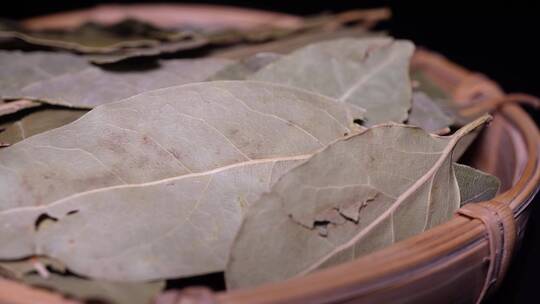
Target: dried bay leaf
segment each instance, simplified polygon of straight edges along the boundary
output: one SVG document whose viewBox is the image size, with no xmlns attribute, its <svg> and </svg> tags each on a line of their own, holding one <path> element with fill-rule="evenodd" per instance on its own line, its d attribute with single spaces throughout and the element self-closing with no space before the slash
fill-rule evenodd
<svg viewBox="0 0 540 304">
<path fill-rule="evenodd" d="M 282 56 L 275 53 L 259 53 L 241 60 L 235 63 L 229 65 L 225 67 L 210 78 L 209 80 L 245 80 L 249 76 L 256 72 L 265 66 L 273 62 Z"/>
<path fill-rule="evenodd" d="M 469 203 L 487 201 L 495 197 L 500 187 L 500 182 L 497 177 L 468 166 L 460 164 L 454 164 L 454 171 L 459 185 L 461 201 L 461 205 Z"/>
<path fill-rule="evenodd" d="M 89 280 L 73 276 L 68 276 L 51 273 L 48 278 L 44 278 L 36 274 L 30 274 L 23 277 L 22 281 L 29 285 L 50 289 L 78 299 L 90 301 L 99 301 L 99 303 L 130 304 L 147 304 L 165 288 L 165 281 L 161 281 L 145 283 L 130 283 L 112 282 L 96 280 Z"/>
<path fill-rule="evenodd" d="M 411 73 L 411 78 L 413 82 L 414 86 L 414 91 L 417 93 L 424 94 L 428 96 L 432 102 L 434 102 L 445 114 L 452 119 L 453 125 L 459 127 L 467 124 L 473 120 L 464 117 L 459 114 L 458 109 L 455 104 L 452 100 L 452 96 L 445 91 L 435 83 L 428 78 L 421 70 L 413 70 Z"/>
<path fill-rule="evenodd" d="M 132 19 L 128 19 L 118 23 L 107 26 L 94 23 L 86 23 L 77 28 L 67 31 L 54 30 L 42 31 L 29 31 L 15 24 L 8 24 L 4 23 L 0 28 L 0 37 L 19 39 L 31 44 L 53 47 L 85 53 L 103 53 L 112 52 L 124 48 L 151 46 L 156 46 L 159 42 L 159 38 L 164 36 L 159 32 L 163 31 L 152 26 Z"/>
<path fill-rule="evenodd" d="M 236 81 L 222 81 L 179 86 L 144 93 L 121 102 L 102 107 L 88 113 L 85 117 L 67 127 L 31 138 L 5 150 L 3 155 L 13 154 L 24 158 L 22 154 L 14 153 L 18 148 L 47 145 L 58 145 L 51 151 L 80 148 L 93 151 L 103 151 L 108 163 L 121 163 L 115 166 L 115 173 L 126 173 L 121 179 L 129 183 L 149 182 L 155 179 L 150 176 L 156 174 L 159 179 L 176 175 L 162 175 L 158 168 L 162 167 L 159 157 L 173 161 L 164 168 L 174 169 L 175 174 L 208 170 L 248 158 L 257 159 L 261 157 L 280 156 L 289 154 L 302 155 L 319 148 L 354 128 L 353 119 L 362 118 L 363 110 L 351 105 L 335 104 L 334 100 L 305 91 L 268 83 Z M 147 168 L 137 168 L 137 151 L 126 151 L 115 146 L 125 144 L 127 149 L 131 139 L 142 137 L 142 131 L 168 142 L 160 144 L 175 156 L 162 151 L 149 149 L 157 147 L 150 138 L 143 138 L 133 143 L 143 142 L 146 146 L 136 146 L 142 152 L 154 152 L 148 156 L 156 157 L 155 162 L 146 164 Z M 1 161 L 7 166 L 21 165 L 27 162 L 16 159 L 6 158 Z M 132 158 L 110 159 L 114 152 L 122 154 L 132 154 Z M 286 139 L 275 134 L 274 125 L 289 134 Z M 312 117 L 321 116 L 325 121 L 319 127 Z M 47 204 L 49 200 L 40 193 L 39 197 L 44 200 L 35 205 Z M 214 143 L 203 149 L 192 145 L 207 143 Z M 187 142 L 181 138 L 187 136 L 195 142 Z M 134 174 L 128 170 L 144 170 Z M 234 142 L 229 142 L 228 137 L 234 138 Z M 267 138 L 260 135 L 268 133 Z M 233 143 L 241 147 L 235 148 Z"/>
<path fill-rule="evenodd" d="M 420 127 L 426 131 L 432 133 L 449 128 L 454 123 L 454 118 L 446 113 L 426 94 L 422 92 L 414 92 L 411 110 L 407 123 L 411 125 Z"/>
<path fill-rule="evenodd" d="M 82 108 L 91 108 L 96 106 L 121 100 L 146 91 L 206 80 L 220 70 L 232 62 L 222 59 L 171 60 L 160 60 L 157 67 L 139 71 L 114 71 L 104 70 L 87 63 L 83 58 L 69 54 L 38 52 L 26 53 L 18 52 L 0 51 L 0 97 L 4 99 L 18 99 L 22 98 L 44 102 L 51 104 Z"/>
<path fill-rule="evenodd" d="M 104 25 L 89 23 L 68 31 L 51 30 L 45 31 L 29 31 L 16 24 L 5 22 L 0 24 L 0 37 L 18 39 L 30 44 L 63 49 L 85 54 L 86 59 L 97 64 L 110 64 L 130 58 L 151 56 L 197 50 L 202 51 L 203 47 L 213 48 L 217 49 L 233 45 L 245 44 L 250 45 L 302 35 L 305 31 L 320 31 L 327 28 L 330 23 L 336 23 L 335 16 L 327 16 L 323 18 L 306 18 L 303 23 L 292 27 L 275 27 L 267 25 L 251 29 L 223 29 L 210 31 L 187 25 L 176 29 L 161 29 L 140 21 L 130 19 L 111 25 Z"/>
<path fill-rule="evenodd" d="M 409 64 L 414 48 L 413 44 L 408 41 L 394 40 L 390 38 L 377 38 L 355 39 L 347 38 L 316 43 L 307 46 L 282 57 L 264 67 L 248 78 L 255 80 L 278 83 L 301 88 L 334 98 L 342 102 L 352 103 L 366 109 L 365 124 L 370 125 L 390 121 L 401 122 L 405 121 L 411 104 L 411 97 L 412 91 L 409 78 Z"/>
<path fill-rule="evenodd" d="M 32 286 L 44 288 L 58 292 L 68 296 L 83 300 L 94 301 L 101 301 L 98 303 L 149 303 L 165 286 L 165 280 L 152 282 L 140 283 L 118 282 L 112 282 L 100 280 L 89 280 L 66 273 L 65 266 L 56 260 L 44 257 L 34 257 L 32 258 L 18 261 L 0 262 L 0 275 Z M 38 271 L 39 267 L 43 267 L 45 274 Z M 50 273 L 45 267 L 51 270 Z"/>
<path fill-rule="evenodd" d="M 208 40 L 202 36 L 196 35 L 195 36 L 178 41 L 171 41 L 163 42 L 153 47 L 124 49 L 109 53 L 97 54 L 86 54 L 81 57 L 95 64 L 102 65 L 117 63 L 124 60 L 142 57 L 154 57 L 163 54 L 173 54 L 190 51 L 194 51 L 202 48 L 208 45 Z"/>
<path fill-rule="evenodd" d="M 302 31 L 306 27 L 302 26 L 289 28 L 278 27 L 274 27 L 270 25 L 260 27 L 251 29 L 243 29 L 243 30 L 231 28 L 211 31 L 207 31 L 206 36 L 211 43 L 217 45 L 232 45 L 242 43 L 258 43 L 281 39 L 292 35 Z"/>
<path fill-rule="evenodd" d="M 31 113 L 19 120 L 6 127 L 0 134 L 0 142 L 8 144 L 13 144 L 33 135 L 37 134 L 56 128 L 60 127 L 74 121 L 83 115 L 88 111 L 75 109 L 51 108 L 44 108 Z"/>
<path fill-rule="evenodd" d="M 3 195 L 0 199 L 0 242 L 0 258 L 11 259 L 35 254 L 51 256 L 60 260 L 73 271 L 93 277 L 120 280 L 145 280 L 166 277 L 178 277 L 223 270 L 230 244 L 240 222 L 243 210 L 263 192 L 285 171 L 339 137 L 357 131 L 354 120 L 362 117 L 363 110 L 351 104 L 339 103 L 326 97 L 297 89 L 269 83 L 242 81 L 224 81 L 192 84 L 147 92 L 123 101 L 97 107 L 80 119 L 66 126 L 34 136 L 5 149 L 0 154 L 0 185 Z"/>
<path fill-rule="evenodd" d="M 38 271 L 39 267 L 44 269 L 49 268 L 62 273 L 66 271 L 65 266 L 58 261 L 50 258 L 44 257 L 34 257 L 26 259 L 13 261 L 0 261 L 0 276 L 13 279 L 22 279 L 26 275 Z M 49 276 L 49 273 L 45 274 Z"/>
<path fill-rule="evenodd" d="M 245 209 L 264 192 L 269 190 L 271 182 L 289 168 L 304 160 L 309 156 L 298 156 L 257 163 L 246 163 L 217 171 L 195 175 L 187 175 L 151 183 L 103 188 L 61 200 L 47 208 L 20 209 L 1 214 L 2 218 L 9 216 L 25 220 L 27 225 L 19 225 L 20 232 L 31 227 L 37 216 L 44 214 L 56 219 L 34 232 L 21 237 L 33 242 L 36 250 L 42 254 L 60 259 L 73 272 L 96 278 L 124 281 L 137 281 L 161 278 L 176 278 L 202 274 L 224 270 L 229 249 Z"/>
<path fill-rule="evenodd" d="M 0 63 L 2 67 L 0 71 L 0 97 L 3 99 L 20 99 L 22 96 L 19 91 L 26 86 L 52 77 L 58 77 L 64 74 L 75 73 L 89 66 L 85 61 L 74 55 L 64 54 L 56 54 L 36 52 L 37 53 L 25 53 L 17 51 L 0 51 Z"/>
<path fill-rule="evenodd" d="M 156 41 L 144 37 L 124 37 L 115 35 L 110 31 L 104 31 L 102 26 L 92 23 L 88 23 L 83 25 L 79 28 L 72 31 L 41 31 L 30 32 L 18 27 L 11 27 L 3 26 L 0 30 L 0 37 L 5 38 L 12 38 L 19 39 L 31 44 L 61 48 L 81 52 L 110 52 L 125 47 L 148 46 L 154 45 Z"/>
<path fill-rule="evenodd" d="M 370 32 L 364 27 L 357 26 L 349 28 L 321 29 L 312 30 L 296 35 L 278 40 L 260 44 L 248 45 L 237 45 L 226 48 L 215 49 L 210 51 L 210 55 L 216 57 L 234 59 L 240 59 L 264 52 L 273 52 L 283 54 L 288 53 L 312 43 L 347 37 L 348 38 L 354 38 L 378 36 L 382 35 L 382 33 L 376 32 Z"/>
<path fill-rule="evenodd" d="M 293 28 L 275 28 L 270 26 L 266 26 L 261 28 L 246 30 L 229 30 L 227 29 L 216 32 L 195 31 L 192 36 L 180 41 L 163 42 L 156 46 L 147 48 L 141 48 L 123 49 L 113 53 L 103 54 L 89 54 L 84 57 L 90 61 L 97 64 L 106 64 L 118 62 L 128 58 L 155 56 L 162 54 L 180 53 L 183 51 L 198 51 L 204 55 L 208 53 L 213 55 L 220 54 L 224 55 L 220 57 L 236 57 L 237 59 L 239 54 L 249 53 L 259 48 L 264 49 L 268 47 L 272 48 L 276 47 L 283 51 L 291 48 L 295 46 L 300 47 L 314 39 L 316 40 L 327 39 L 331 36 L 356 36 L 359 31 L 364 35 L 366 35 L 367 30 L 363 28 L 346 31 L 339 31 L 335 29 L 328 30 L 323 27 L 328 23 L 323 20 L 314 24 L 305 24 L 301 26 Z M 326 30 L 326 35 L 319 33 Z M 286 43 L 280 43 L 283 39 Z"/>
<path fill-rule="evenodd" d="M 230 45 L 245 43 L 257 43 L 282 40 L 287 38 L 300 36 L 307 33 L 326 31 L 334 31 L 342 26 L 341 16 L 337 15 L 326 14 L 306 17 L 302 18 L 302 23 L 292 26 L 277 26 L 270 24 L 243 29 L 235 28 L 227 28 L 216 31 L 206 31 L 209 40 L 215 44 L 232 44 Z M 348 20 L 351 24 L 358 20 Z M 362 26 L 363 31 L 368 30 Z"/>
<path fill-rule="evenodd" d="M 118 282 L 112 282 L 100 280 L 90 280 L 68 274 L 63 264 L 56 260 L 44 257 L 34 257 L 32 258 L 18 261 L 0 262 L 0 276 L 19 281 L 32 286 L 54 290 L 68 296 L 84 300 L 90 300 L 101 301 L 105 303 L 149 303 L 165 286 L 164 280 L 154 282 L 140 283 Z M 44 273 L 40 273 L 39 268 L 42 268 Z M 46 267 L 52 271 L 47 271 Z"/>
<path fill-rule="evenodd" d="M 451 96 L 438 86 L 432 81 L 419 69 L 411 71 L 411 78 L 414 84 L 415 89 L 419 91 L 423 92 L 433 99 L 438 100 L 451 100 Z"/>
<path fill-rule="evenodd" d="M 341 262 L 347 261 L 418 233 L 448 220 L 460 205 L 460 192 L 452 166 L 452 152 L 462 139 L 472 132 L 477 132 L 491 117 L 484 116 L 447 137 L 431 135 L 418 128 L 393 124 L 376 126 L 365 131 L 334 143 L 282 176 L 273 186 L 271 191 L 249 208 L 233 244 L 226 272 L 227 286 L 233 288 L 252 286 L 271 281 L 278 281 Z"/>
</svg>

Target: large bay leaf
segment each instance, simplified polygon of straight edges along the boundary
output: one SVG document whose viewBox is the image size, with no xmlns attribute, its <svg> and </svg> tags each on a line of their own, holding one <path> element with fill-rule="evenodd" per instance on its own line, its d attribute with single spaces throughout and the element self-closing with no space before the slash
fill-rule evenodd
<svg viewBox="0 0 540 304">
<path fill-rule="evenodd" d="M 193 84 L 146 92 L 121 102 L 97 108 L 68 126 L 30 138 L 3 151 L 0 161 L 5 167 L 2 176 L 18 184 L 26 180 L 33 189 L 5 187 L 7 192 L 17 195 L 9 198 L 5 196 L 0 208 L 5 209 L 7 204 L 16 205 L 20 193 L 33 193 L 31 201 L 25 200 L 19 205 L 44 205 L 55 199 L 89 189 L 104 182 L 108 185 L 147 182 L 191 172 L 199 172 L 246 160 L 311 153 L 350 130 L 353 119 L 361 118 L 363 110 L 351 105 L 336 104 L 334 100 L 305 91 L 267 83 L 234 81 L 225 81 Z M 42 168 L 32 165 L 25 152 L 30 150 L 41 152 L 34 162 L 43 164 Z M 63 188 L 52 191 L 51 187 L 39 185 L 53 183 L 52 179 L 61 182 Z M 78 171 L 77 182 L 70 179 L 76 173 L 68 171 L 71 162 Z M 61 160 L 62 165 L 53 169 L 46 164 Z M 88 171 L 79 167 L 85 162 L 95 169 Z M 13 169 L 25 177 L 12 179 L 15 175 Z M 77 189 L 68 190 L 68 181 Z M 47 174 L 49 182 L 44 183 L 43 176 Z M 325 121 L 315 122 L 319 116 Z M 99 175 L 105 178 L 98 182 Z M 64 153 L 66 157 L 56 159 Z"/>
<path fill-rule="evenodd" d="M 452 163 L 452 151 L 463 137 L 478 130 L 490 117 L 485 116 L 459 130 L 453 136 L 441 137 L 431 135 L 418 128 L 393 124 L 376 126 L 361 133 L 333 143 L 307 161 L 286 173 L 273 186 L 271 191 L 250 207 L 239 230 L 232 248 L 226 274 L 227 286 L 234 288 L 281 280 L 352 259 L 425 230 L 449 219 L 460 205 L 460 194 Z"/>
<path fill-rule="evenodd" d="M 469 203 L 487 201 L 495 197 L 500 187 L 500 182 L 497 177 L 468 166 L 460 164 L 454 164 L 454 170 L 459 186 L 460 191 L 461 205 Z"/>
<path fill-rule="evenodd" d="M 352 103 L 367 109 L 365 124 L 370 125 L 389 121 L 402 122 L 406 120 L 408 111 L 411 105 L 411 86 L 409 78 L 409 63 L 414 47 L 411 42 L 384 38 L 354 39 L 348 38 L 315 43 L 304 47 L 284 56 L 256 72 L 249 79 L 279 83 L 302 88 L 334 98 L 342 102 Z"/>
<path fill-rule="evenodd" d="M 74 271 L 90 276 L 121 280 L 140 280 L 191 275 L 224 269 L 227 253 L 246 206 L 257 199 L 281 173 L 337 138 L 358 130 L 353 121 L 362 116 L 363 110 L 353 105 L 336 102 L 326 97 L 301 90 L 268 83 L 244 81 L 224 81 L 193 84 L 143 93 L 124 101 L 98 107 L 73 123 L 29 138 L 3 150 L 0 154 L 0 224 L 0 258 L 15 258 L 37 254 L 58 258 Z"/>
<path fill-rule="evenodd" d="M 162 60 L 158 62 L 158 66 L 138 71 L 118 71 L 104 70 L 87 63 L 83 58 L 69 54 L 38 52 L 26 53 L 18 52 L 0 51 L 0 97 L 4 99 L 19 99 L 23 97 L 27 99 L 36 100 L 52 104 L 83 108 L 91 108 L 96 106 L 121 100 L 146 91 L 205 80 L 232 62 L 228 60 L 218 59 L 178 60 Z"/>
</svg>

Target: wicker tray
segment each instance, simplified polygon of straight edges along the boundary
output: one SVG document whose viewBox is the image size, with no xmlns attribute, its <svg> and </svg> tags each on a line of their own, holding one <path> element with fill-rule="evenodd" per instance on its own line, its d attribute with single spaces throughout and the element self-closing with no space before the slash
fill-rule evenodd
<svg viewBox="0 0 540 304">
<path fill-rule="evenodd" d="M 490 109 L 495 119 L 474 145 L 475 152 L 469 162 L 478 168 L 498 176 L 502 182 L 501 194 L 491 201 L 477 204 L 470 204 L 458 211 L 452 220 L 423 233 L 356 260 L 301 277 L 248 289 L 229 292 L 214 293 L 204 288 L 190 288 L 176 294 L 169 294 L 169 303 L 218 303 L 222 304 L 265 303 L 472 303 L 481 301 L 488 293 L 496 289 L 505 273 L 515 248 L 519 247 L 530 211 L 529 204 L 536 193 L 540 182 L 539 157 L 540 134 L 534 122 L 514 101 L 529 100 L 529 96 L 517 94 L 506 94 L 493 82 L 480 74 L 472 73 L 436 54 L 425 50 L 418 50 L 413 58 L 412 69 L 422 71 L 427 77 L 453 96 L 456 103 L 464 113 L 469 114 Z M 0 303 L 75 303 L 56 294 L 0 279 Z M 226 22 L 238 21 L 239 26 L 245 26 L 245 22 L 271 22 L 278 20 L 284 24 L 295 24 L 299 18 L 289 16 L 268 14 L 258 11 L 198 6 L 199 12 L 216 16 L 234 16 Z M 93 16 L 91 10 L 77 13 L 77 18 L 70 14 L 30 20 L 26 23 L 35 27 L 46 26 L 67 20 L 75 24 L 81 20 L 87 20 Z M 186 6 L 175 6 L 177 10 L 185 10 Z M 129 11 L 124 8 L 115 6 L 121 12 Z"/>
</svg>

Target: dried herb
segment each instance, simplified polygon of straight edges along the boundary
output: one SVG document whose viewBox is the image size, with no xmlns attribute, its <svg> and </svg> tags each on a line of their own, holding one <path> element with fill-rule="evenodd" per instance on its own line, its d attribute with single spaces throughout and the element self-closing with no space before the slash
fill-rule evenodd
<svg viewBox="0 0 540 304">
<path fill-rule="evenodd" d="M 472 122 L 458 115 L 451 96 L 416 66 L 409 70 L 414 46 L 408 41 L 398 40 L 358 27 L 345 26 L 367 16 L 355 13 L 306 19 L 288 28 L 262 26 L 248 30 L 191 26 L 168 30 L 130 19 L 114 25 L 86 24 L 68 31 L 31 31 L 11 22 L 0 22 L 0 48 L 8 46 L 0 55 L 0 158 L 0 276 L 53 290 L 80 300 L 113 303 L 147 303 L 167 285 L 167 289 L 183 278 L 224 271 L 229 288 L 245 287 L 292 277 L 351 260 L 447 221 L 462 204 L 491 200 L 499 191 L 500 181 L 494 176 L 457 162 L 491 118 L 484 115 Z M 466 125 L 452 134 L 454 127 Z"/>
<path fill-rule="evenodd" d="M 449 127 L 454 124 L 454 118 L 442 110 L 440 106 L 436 102 L 423 92 L 415 92 L 413 95 L 411 111 L 410 111 L 407 123 L 414 126 L 418 126 L 431 133 L 446 133 L 450 131 Z"/>
<path fill-rule="evenodd" d="M 32 254 L 56 257 L 77 273 L 114 280 L 138 280 L 192 275 L 223 269 L 227 252 L 244 209 L 285 170 L 337 138 L 358 130 L 353 121 L 362 117 L 363 110 L 309 92 L 272 84 L 253 82 L 209 82 L 153 91 L 119 102 L 96 108 L 74 123 L 30 138 L 3 150 L 0 156 L 0 180 L 5 195 L 0 199 L 1 221 L 10 225 L 0 236 L 1 242 L 9 242 L 11 246 L 0 248 L 0 258 L 11 258 Z M 168 238 L 178 238 L 178 243 L 189 244 L 182 255 Z M 201 229 L 200 223 L 204 218 L 213 224 Z M 144 237 L 147 246 L 138 246 Z M 112 257 L 105 259 L 93 258 L 103 255 Z M 119 254 L 130 247 L 129 254 Z M 140 265 L 131 268 L 126 263 Z"/>
<path fill-rule="evenodd" d="M 25 276 L 22 281 L 27 284 L 52 290 L 63 293 L 74 298 L 89 301 L 96 301 L 100 303 L 120 303 L 147 304 L 165 288 L 165 281 L 161 281 L 146 283 L 111 282 L 99 280 L 90 280 L 68 275 L 62 275 L 51 273 L 48 278 L 44 278 L 36 274 L 30 274 Z"/>
<path fill-rule="evenodd" d="M 281 55 L 274 53 L 258 53 L 256 54 L 229 65 L 219 71 L 208 80 L 244 80 L 265 66 L 271 63 L 280 58 Z"/>
<path fill-rule="evenodd" d="M 411 88 L 409 78 L 409 63 L 414 47 L 409 41 L 394 41 L 388 38 L 374 38 L 372 39 L 346 39 L 334 40 L 312 44 L 284 56 L 256 72 L 249 79 L 279 83 L 301 88 L 334 98 L 341 102 L 347 102 L 355 104 L 366 109 L 365 125 L 371 125 L 389 121 L 404 122 L 411 104 Z"/>
<path fill-rule="evenodd" d="M 65 267 L 61 262 L 50 258 L 42 257 L 32 257 L 30 258 L 21 260 L 0 262 L 0 277 L 14 278 L 19 280 L 27 275 L 32 273 L 36 273 L 40 275 L 45 277 L 50 274 L 48 269 L 63 273 L 67 271 Z"/>
<path fill-rule="evenodd" d="M 457 164 L 454 167 L 454 171 L 458 182 L 460 191 L 461 205 L 469 203 L 487 201 L 493 198 L 499 190 L 501 182 L 496 177 L 465 165 Z"/>
<path fill-rule="evenodd" d="M 37 52 L 29 53 L 0 51 L 0 63 L 3 67 L 0 71 L 0 97 L 7 99 L 19 99 L 23 98 L 58 105 L 81 108 L 91 108 L 96 106 L 121 100 L 136 95 L 145 91 L 205 80 L 232 62 L 224 59 L 171 60 L 160 60 L 157 65 L 140 70 L 135 69 L 125 71 L 105 70 L 87 63 L 84 59 L 75 55 L 56 53 Z"/>
<path fill-rule="evenodd" d="M 165 286 L 165 280 L 145 283 L 130 283 L 114 282 L 99 280 L 91 280 L 69 274 L 63 264 L 56 260 L 42 257 L 31 257 L 33 258 L 23 260 L 6 262 L 0 262 L 0 275 L 9 278 L 14 279 L 33 286 L 61 292 L 71 297 L 82 300 L 91 301 L 96 301 L 108 303 L 149 303 Z"/>
<path fill-rule="evenodd" d="M 231 251 L 226 274 L 228 288 L 234 288 L 250 286 L 303 274 L 344 261 L 350 260 L 428 229 L 449 219 L 460 206 L 460 192 L 452 163 L 453 150 L 463 137 L 479 128 L 491 118 L 485 116 L 466 126 L 451 136 L 445 137 L 436 137 L 416 128 L 397 125 L 384 125 L 373 127 L 361 133 L 333 143 L 307 161 L 282 176 L 269 193 L 252 205 L 244 219 Z"/>
<path fill-rule="evenodd" d="M 126 48 L 147 47 L 151 47 L 159 45 L 160 41 L 182 40 L 189 37 L 189 33 L 184 33 L 177 31 L 163 29 L 159 29 L 146 23 L 141 22 L 133 19 L 127 19 L 118 23 L 106 26 L 94 23 L 86 23 L 77 28 L 67 31 L 54 30 L 36 31 L 30 31 L 17 24 L 4 22 L 0 27 L 0 37 L 20 39 L 28 43 L 38 45 L 70 50 L 82 53 L 109 53 L 121 50 Z"/>
</svg>

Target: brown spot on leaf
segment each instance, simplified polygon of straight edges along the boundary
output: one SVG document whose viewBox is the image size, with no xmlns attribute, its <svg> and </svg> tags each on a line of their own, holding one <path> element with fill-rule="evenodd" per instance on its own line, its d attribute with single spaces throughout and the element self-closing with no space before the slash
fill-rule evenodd
<svg viewBox="0 0 540 304">
<path fill-rule="evenodd" d="M 145 134 L 142 138 L 142 141 L 144 145 L 147 145 L 151 143 L 151 139 L 146 135 Z"/>
<path fill-rule="evenodd" d="M 66 216 L 75 214 L 79 212 L 79 210 L 71 210 L 67 212 L 66 215 Z"/>
</svg>

